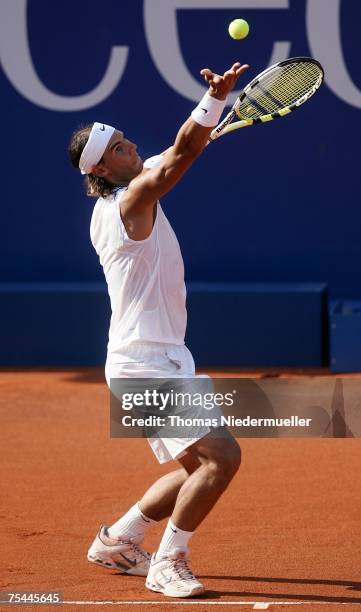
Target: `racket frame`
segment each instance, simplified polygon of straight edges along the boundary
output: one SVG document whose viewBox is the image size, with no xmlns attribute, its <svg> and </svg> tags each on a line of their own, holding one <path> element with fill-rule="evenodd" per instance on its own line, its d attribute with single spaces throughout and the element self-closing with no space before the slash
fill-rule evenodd
<svg viewBox="0 0 361 612">
<path fill-rule="evenodd" d="M 214 128 L 209 137 L 210 142 L 229 132 L 258 123 L 264 123 L 284 116 L 292 112 L 298 108 L 316 93 L 323 81 L 324 77 L 324 72 L 323 68 L 319 62 L 313 58 L 301 56 L 286 59 L 270 66 L 260 73 L 252 80 L 248 83 L 238 96 L 231 110 L 223 120 Z M 300 63 L 304 62 L 316 64 L 320 70 L 320 74 L 318 79 L 313 87 L 296 101 L 289 105 L 284 107 L 273 113 L 261 115 L 257 118 L 243 119 L 237 121 L 233 121 L 238 115 L 236 109 L 243 100 L 249 91 L 256 86 L 263 77 L 277 67 L 282 67 L 288 64 L 297 62 Z"/>
</svg>

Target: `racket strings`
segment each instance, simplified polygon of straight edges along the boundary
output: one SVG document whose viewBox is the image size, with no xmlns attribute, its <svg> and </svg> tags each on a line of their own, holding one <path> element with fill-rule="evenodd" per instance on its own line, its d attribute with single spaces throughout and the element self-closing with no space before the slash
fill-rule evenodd
<svg viewBox="0 0 361 612">
<path fill-rule="evenodd" d="M 291 104 L 313 87 L 316 82 L 320 74 L 319 68 L 314 64 L 304 64 L 291 64 L 284 67 L 280 67 L 266 75 L 260 82 L 263 88 L 270 91 L 276 96 L 278 92 L 279 100 L 285 103 Z"/>
<path fill-rule="evenodd" d="M 293 105 L 322 81 L 322 72 L 317 64 L 304 62 L 300 63 L 295 62 L 284 66 L 278 66 L 264 75 L 255 86 L 246 88 L 244 98 L 239 104 L 236 111 L 240 118 L 255 119 L 266 114 L 274 114 L 281 109 Z"/>
<path fill-rule="evenodd" d="M 279 98 L 284 102 L 291 104 L 295 102 L 312 88 L 316 84 L 318 79 L 320 76 L 320 70 L 316 64 L 304 64 L 306 65 L 295 64 L 291 65 L 281 68 L 282 72 L 279 78 L 271 82 L 272 75 L 266 76 L 264 86 L 265 89 L 273 90 L 279 94 Z"/>
</svg>

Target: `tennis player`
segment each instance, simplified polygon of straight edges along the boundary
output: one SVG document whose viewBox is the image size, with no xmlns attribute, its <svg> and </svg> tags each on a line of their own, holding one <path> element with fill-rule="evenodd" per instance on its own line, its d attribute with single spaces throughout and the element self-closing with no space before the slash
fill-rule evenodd
<svg viewBox="0 0 361 612">
<path fill-rule="evenodd" d="M 111 379 L 130 377 L 147 378 L 190 378 L 195 376 L 194 359 L 184 343 L 186 324 L 184 269 L 178 242 L 158 200 L 174 187 L 205 148 L 211 131 L 218 123 L 226 103 L 227 96 L 248 66 L 236 63 L 221 76 L 208 69 L 200 71 L 210 88 L 177 133 L 174 144 L 163 153 L 143 162 L 137 151 L 137 146 L 127 138 L 123 132 L 108 125 L 98 122 L 74 132 L 69 147 L 70 161 L 86 175 L 89 195 L 98 197 L 91 220 L 91 240 L 99 256 L 108 286 L 112 310 L 105 376 L 109 385 Z M 149 442 L 160 464 L 176 458 L 181 467 L 157 480 L 139 501 L 109 527 L 102 526 L 88 552 L 88 561 L 129 574 L 146 576 L 146 587 L 170 597 L 191 597 L 204 593 L 204 587 L 194 576 L 188 564 L 188 546 L 193 533 L 213 507 L 239 468 L 241 459 L 240 448 L 228 431 L 222 432 L 222 437 L 216 437 L 210 428 L 202 426 L 192 438 L 151 438 Z M 151 557 L 141 546 L 146 531 L 156 522 L 170 517 L 157 551 Z"/>
</svg>

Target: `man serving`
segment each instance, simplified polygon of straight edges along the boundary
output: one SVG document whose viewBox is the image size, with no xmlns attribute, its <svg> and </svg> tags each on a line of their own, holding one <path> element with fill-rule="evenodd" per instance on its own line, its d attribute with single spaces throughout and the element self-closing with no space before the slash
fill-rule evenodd
<svg viewBox="0 0 361 612">
<path fill-rule="evenodd" d="M 228 93 L 233 89 L 238 78 L 248 67 L 237 62 L 221 76 L 206 68 L 201 71 L 210 88 L 178 132 L 173 145 L 163 153 L 143 162 L 137 152 L 137 146 L 125 137 L 123 132 L 103 123 L 95 123 L 74 133 L 69 148 L 70 159 L 87 177 L 88 194 L 98 197 L 91 220 L 91 239 L 105 274 L 112 307 L 106 368 L 106 382 L 118 378 L 191 378 L 195 376 L 195 365 L 191 354 L 184 343 L 186 324 L 184 269 L 178 241 L 159 203 L 159 199 L 174 187 L 205 148 L 212 130 L 218 123 L 225 106 Z M 194 576 L 188 564 L 188 547 L 191 536 L 218 500 L 239 468 L 241 455 L 239 445 L 225 429 L 220 437 L 212 435 L 212 428 L 200 425 L 194 438 L 150 438 L 149 442 L 160 464 L 176 458 L 181 467 L 157 480 L 136 504 L 109 527 L 102 526 L 88 552 L 88 559 L 105 567 L 120 569 L 124 573 L 146 576 L 146 587 L 170 597 L 191 597 L 204 593 L 204 587 Z M 141 546 L 146 530 L 166 516 L 169 520 L 158 549 L 151 558 Z"/>
</svg>

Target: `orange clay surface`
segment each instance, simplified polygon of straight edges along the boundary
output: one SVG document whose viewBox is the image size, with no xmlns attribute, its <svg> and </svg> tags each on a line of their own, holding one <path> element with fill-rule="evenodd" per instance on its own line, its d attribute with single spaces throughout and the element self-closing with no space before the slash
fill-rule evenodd
<svg viewBox="0 0 361 612">
<path fill-rule="evenodd" d="M 254 602 L 278 602 L 269 606 L 270 610 L 353 610 L 361 607 L 361 548 L 360 544 L 361 488 L 361 444 L 359 439 L 240 439 L 243 454 L 243 466 L 224 496 L 197 531 L 192 541 L 192 568 L 206 586 L 207 593 L 197 601 L 181 604 L 145 589 L 143 578 L 123 576 L 88 563 L 86 559 L 87 549 L 101 523 L 110 524 L 132 505 L 156 478 L 174 468 L 176 464 L 159 465 L 145 439 L 110 439 L 108 433 L 108 393 L 100 368 L 16 372 L 4 371 L 0 374 L 1 420 L 1 481 L 0 526 L 1 530 L 0 591 L 60 591 L 67 602 L 123 602 L 114 606 L 67 603 L 63 610 L 178 610 L 203 612 L 254 609 Z M 146 542 L 149 551 L 156 547 L 165 525 L 163 521 L 153 529 Z M 0 606 L 0 610 L 29 609 L 22 606 Z M 40 606 L 38 610 L 55 610 L 54 606 Z M 235 605 L 218 605 L 230 601 Z"/>
</svg>

